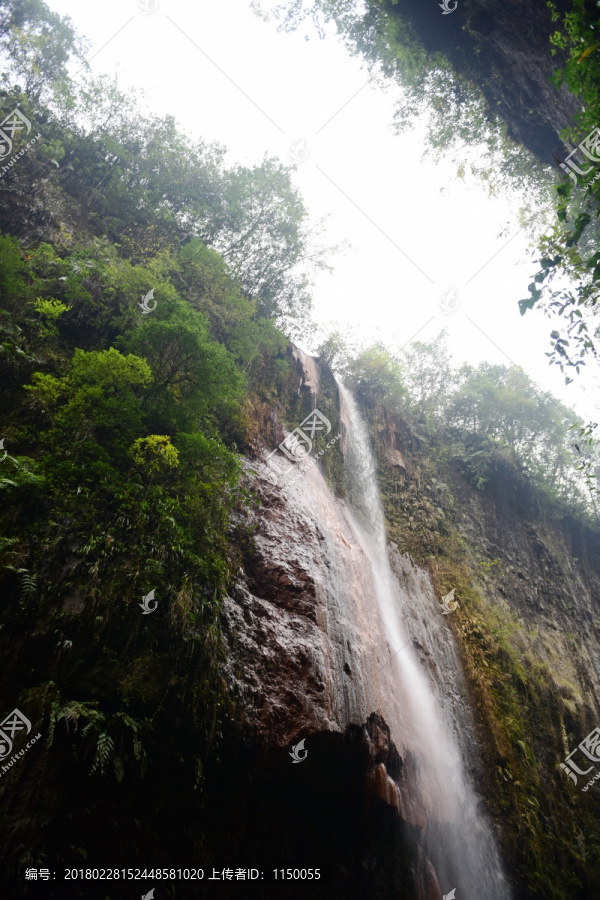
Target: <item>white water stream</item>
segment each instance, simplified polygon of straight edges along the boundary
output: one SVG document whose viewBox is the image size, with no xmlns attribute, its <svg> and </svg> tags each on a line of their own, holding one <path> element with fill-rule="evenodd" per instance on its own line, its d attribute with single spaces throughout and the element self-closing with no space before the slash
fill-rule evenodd
<svg viewBox="0 0 600 900">
<path fill-rule="evenodd" d="M 384 518 L 377 484 L 375 463 L 366 426 L 350 393 L 340 384 L 340 391 L 347 428 L 343 441 L 352 511 L 349 515 L 357 540 L 371 564 L 377 604 L 386 629 L 390 650 L 389 661 L 382 666 L 390 666 L 394 674 L 395 732 L 393 737 L 402 756 L 413 754 L 417 761 L 418 786 L 427 815 L 425 850 L 437 873 L 444 896 L 456 888 L 456 900 L 510 900 L 511 893 L 503 873 L 490 825 L 478 808 L 482 805 L 467 770 L 468 758 L 475 755 L 474 738 L 468 710 L 454 702 L 442 683 L 449 666 L 459 670 L 458 657 L 438 606 L 424 602 L 426 592 L 401 585 L 392 569 L 388 552 Z M 441 674 L 437 683 L 426 675 L 412 648 L 412 637 L 417 637 Z M 440 621 L 428 623 L 426 616 L 437 616 Z"/>
</svg>

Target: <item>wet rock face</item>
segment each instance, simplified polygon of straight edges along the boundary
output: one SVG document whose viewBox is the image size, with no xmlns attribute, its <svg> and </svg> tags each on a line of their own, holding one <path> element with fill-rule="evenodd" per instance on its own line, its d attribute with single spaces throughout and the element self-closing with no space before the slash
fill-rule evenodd
<svg viewBox="0 0 600 900">
<path fill-rule="evenodd" d="M 379 444 L 384 451 L 388 462 L 391 466 L 406 470 L 407 466 L 403 455 L 401 449 L 403 441 L 391 416 L 388 415 L 386 410 L 382 410 L 382 420 L 378 425 L 378 438 Z"/>
<path fill-rule="evenodd" d="M 344 518 L 344 505 L 330 494 L 320 474 L 313 471 L 287 491 L 263 481 L 254 485 L 260 492 L 262 507 L 252 522 L 255 528 L 252 547 L 244 561 L 244 573 L 224 606 L 225 629 L 229 647 L 229 671 L 233 696 L 240 704 L 248 725 L 268 742 L 284 746 L 299 735 L 324 730 L 341 732 L 350 724 L 364 723 L 370 714 L 383 706 L 382 686 L 363 684 L 364 672 L 378 669 L 379 636 L 381 625 L 377 609 L 368 602 L 373 590 L 371 570 Z"/>
<path fill-rule="evenodd" d="M 298 347 L 293 346 L 291 355 L 298 367 L 300 377 L 298 391 L 300 392 L 302 388 L 306 388 L 310 391 L 311 397 L 315 398 L 318 394 L 320 381 L 320 369 L 315 358 L 307 354 Z"/>
<path fill-rule="evenodd" d="M 229 851 L 286 866 L 315 865 L 314 859 L 330 862 L 335 883 L 329 897 L 441 900 L 438 878 L 449 881 L 448 855 L 457 811 L 454 794 L 448 789 L 451 751 L 445 740 L 456 722 L 467 745 L 476 743 L 461 687 L 459 660 L 428 574 L 392 546 L 387 548 L 393 568 L 381 564 L 385 546 L 366 534 L 343 500 L 336 498 L 316 466 L 275 479 L 253 478 L 248 464 L 249 485 L 259 501 L 245 512 L 240 532 L 250 534 L 236 584 L 223 606 L 223 630 L 226 646 L 225 671 L 235 709 L 222 745 L 223 767 L 232 780 L 217 796 L 217 807 L 240 809 L 240 822 L 253 822 L 252 835 L 243 834 L 226 812 L 220 831 Z M 393 422 L 384 418 L 380 430 L 388 451 L 398 451 L 403 438 Z M 434 719 L 429 694 L 415 688 L 422 667 L 445 714 Z M 406 623 L 408 641 L 390 625 L 390 609 Z M 340 411 L 342 429 L 352 408 Z M 463 749 L 473 771 L 478 763 Z M 389 590 L 390 607 L 380 598 Z M 261 809 L 259 818 L 248 810 Z"/>
<path fill-rule="evenodd" d="M 325 673 L 314 651 L 320 642 L 318 622 L 323 613 L 318 599 L 314 571 L 312 534 L 305 534 L 309 523 L 296 520 L 278 489 L 262 483 L 260 490 L 266 505 L 257 521 L 258 531 L 254 538 L 253 547 L 244 560 L 245 573 L 224 605 L 225 632 L 229 645 L 229 668 L 233 698 L 240 705 L 247 723 L 258 736 L 270 744 L 285 746 L 302 730 L 324 728 L 339 730 L 337 723 L 329 719 L 323 698 Z M 305 537 L 300 541 L 297 536 L 303 533 Z"/>
<path fill-rule="evenodd" d="M 435 875 L 423 846 L 428 816 L 418 789 L 418 758 L 407 747 L 397 747 L 383 712 L 393 691 L 388 671 L 376 676 L 385 658 L 380 636 L 384 631 L 373 596 L 372 571 L 344 517 L 345 505 L 333 497 L 318 472 L 313 471 L 287 492 L 264 481 L 255 484 L 263 505 L 253 521 L 256 529 L 237 584 L 224 605 L 224 631 L 227 647 L 226 671 L 237 714 L 226 744 L 231 748 L 249 747 L 243 762 L 234 757 L 226 766 L 233 773 L 246 770 L 236 789 L 235 805 L 260 806 L 264 817 L 259 828 L 265 847 L 279 835 L 288 848 L 283 854 L 272 845 L 270 859 L 286 857 L 282 865 L 315 865 L 307 858 L 326 860 L 333 868 L 332 897 L 438 898 Z M 227 823 L 227 846 L 247 854 L 252 843 Z M 292 762 L 291 749 L 303 739 L 302 762 Z"/>
</svg>

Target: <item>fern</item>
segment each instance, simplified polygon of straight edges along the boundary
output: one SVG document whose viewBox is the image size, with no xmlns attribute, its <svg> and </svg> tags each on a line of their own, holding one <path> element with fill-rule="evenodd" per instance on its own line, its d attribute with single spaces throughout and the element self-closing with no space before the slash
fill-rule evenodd
<svg viewBox="0 0 600 900">
<path fill-rule="evenodd" d="M 102 732 L 98 737 L 96 745 L 96 750 L 94 760 L 90 772 L 90 776 L 100 767 L 100 774 L 104 776 L 104 771 L 114 753 L 114 741 L 106 732 Z"/>
<path fill-rule="evenodd" d="M 17 542 L 17 538 L 0 537 L 0 551 L 3 551 L 9 549 L 14 546 Z M 8 566 L 4 567 L 12 570 L 12 566 Z"/>
<path fill-rule="evenodd" d="M 18 570 L 21 575 L 21 581 L 20 596 L 22 601 L 26 600 L 34 596 L 37 591 L 37 577 L 35 573 L 31 573 L 25 569 Z"/>
<path fill-rule="evenodd" d="M 96 703 L 90 702 L 70 701 L 61 705 L 57 700 L 51 708 L 49 735 L 49 746 L 53 742 L 56 723 L 63 719 L 68 732 L 79 732 L 81 739 L 90 738 L 96 743 L 90 775 L 98 771 L 104 776 L 108 764 L 112 761 L 117 782 L 121 783 L 124 776 L 126 763 L 130 757 L 126 754 L 117 756 L 115 752 L 115 739 L 108 732 L 119 725 L 130 730 L 133 748 L 133 756 L 139 764 L 143 775 L 147 767 L 147 758 L 138 734 L 139 730 L 148 727 L 147 719 L 141 723 L 122 710 L 110 717 L 96 708 Z M 81 719 L 85 723 L 83 728 L 79 728 Z M 75 754 L 77 745 L 73 744 L 72 749 Z M 121 738 L 119 738 L 119 748 L 121 748 Z M 90 746 L 86 741 L 86 747 Z"/>
</svg>

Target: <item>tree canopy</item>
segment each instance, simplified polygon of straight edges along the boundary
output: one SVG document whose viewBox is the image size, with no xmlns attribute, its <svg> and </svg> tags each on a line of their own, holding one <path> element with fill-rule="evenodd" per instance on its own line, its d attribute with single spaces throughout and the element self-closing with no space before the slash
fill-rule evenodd
<svg viewBox="0 0 600 900">
<path fill-rule="evenodd" d="M 600 474 L 600 457 L 595 440 L 588 439 L 582 419 L 546 391 L 540 390 L 520 367 L 482 363 L 477 366 L 454 363 L 448 350 L 446 336 L 444 332 L 432 343 L 412 342 L 399 358 L 392 356 L 384 346 L 376 346 L 357 351 L 338 337 L 335 354 L 329 358 L 339 374 L 365 403 L 381 405 L 397 413 L 431 447 L 441 448 L 467 467 L 478 487 L 483 487 L 491 477 L 495 459 L 502 458 L 510 462 L 538 488 L 540 501 L 547 505 L 548 514 L 569 512 L 593 522 L 597 520 L 597 479 Z M 331 354 L 332 341 L 324 343 L 322 350 Z"/>
</svg>

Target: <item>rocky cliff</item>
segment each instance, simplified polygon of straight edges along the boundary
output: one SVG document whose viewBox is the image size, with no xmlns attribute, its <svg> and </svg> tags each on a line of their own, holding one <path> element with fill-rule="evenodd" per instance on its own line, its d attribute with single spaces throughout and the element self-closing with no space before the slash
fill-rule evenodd
<svg viewBox="0 0 600 900">
<path fill-rule="evenodd" d="M 440 594 L 454 587 L 459 605 L 451 620 L 478 725 L 478 741 L 484 768 L 483 790 L 493 808 L 514 878 L 515 896 L 599 897 L 600 872 L 597 848 L 599 797 L 582 791 L 586 780 L 580 777 L 575 786 L 559 765 L 600 722 L 600 706 L 598 657 L 600 646 L 600 533 L 557 511 L 535 491 L 526 477 L 500 452 L 491 455 L 486 484 L 482 488 L 447 433 L 426 440 L 397 418 L 392 426 L 386 410 L 370 409 L 372 427 L 377 439 L 380 479 L 392 539 L 426 569 Z M 404 468 L 392 465 L 399 451 L 407 462 Z M 470 452 L 483 452 L 475 440 Z"/>
<path fill-rule="evenodd" d="M 262 806 L 264 816 L 259 843 L 252 848 L 258 857 L 293 866 L 325 865 L 332 870 L 331 896 L 350 897 L 442 896 L 423 844 L 428 805 L 415 778 L 418 759 L 414 753 L 400 755 L 392 737 L 407 734 L 394 705 L 394 669 L 388 665 L 391 653 L 373 593 L 373 574 L 348 521 L 346 504 L 330 491 L 321 473 L 314 467 L 289 486 L 256 480 L 261 505 L 250 520 L 254 532 L 236 588 L 224 606 L 225 632 L 228 645 L 228 679 L 236 709 L 235 726 L 250 744 L 258 770 L 240 789 L 246 796 L 245 802 Z M 289 752 L 302 740 L 307 758 L 294 765 Z M 310 896 L 305 885 L 299 896 Z"/>
<path fill-rule="evenodd" d="M 577 522 L 547 519 L 528 483 L 512 467 L 499 463 L 485 490 L 478 490 L 452 458 L 435 471 L 418 435 L 382 408 L 367 409 L 379 458 L 379 479 L 389 524 L 390 557 L 404 601 L 402 610 L 411 650 L 457 731 L 462 755 L 481 794 L 481 808 L 491 815 L 510 870 L 514 897 L 598 897 L 597 798 L 574 787 L 558 766 L 599 721 L 600 538 Z M 452 815 L 434 814 L 417 774 L 422 763 L 401 703 L 390 702 L 398 688 L 389 660 L 392 653 L 373 596 L 372 570 L 356 540 L 339 483 L 336 498 L 315 465 L 287 486 L 256 479 L 260 505 L 252 515 L 254 537 L 247 549 L 238 584 L 224 607 L 228 679 L 236 710 L 230 723 L 230 747 L 239 747 L 229 763 L 243 808 L 257 825 L 255 838 L 232 833 L 231 847 L 251 847 L 259 859 L 286 859 L 281 865 L 329 864 L 333 880 L 330 896 L 438 898 L 450 885 L 439 885 L 434 863 L 437 829 L 449 829 Z M 335 394 L 325 369 L 325 394 L 315 397 L 315 370 L 311 364 L 312 386 L 299 386 L 305 409 L 324 405 L 333 417 Z M 447 619 L 440 614 L 439 598 L 454 586 L 459 609 Z M 332 472 L 343 451 L 343 440 L 325 454 Z M 302 764 L 292 763 L 291 750 L 301 740 L 308 753 Z M 286 431 L 271 414 L 274 440 L 282 440 Z M 239 741 L 247 751 L 240 778 Z M 342 409 L 332 423 L 344 432 Z M 297 372 L 301 380 L 308 367 L 299 360 Z"/>
<path fill-rule="evenodd" d="M 220 670 L 226 691 L 225 715 L 204 701 L 213 723 L 206 748 L 189 725 L 200 681 L 188 646 L 173 638 L 171 656 L 159 643 L 160 672 L 152 674 L 150 650 L 134 668 L 113 667 L 154 711 L 149 726 L 158 746 L 150 778 L 127 777 L 116 787 L 73 764 L 73 736 L 77 737 L 76 699 L 39 749 L 22 760 L 17 790 L 4 783 L 5 854 L 15 871 L 35 862 L 39 845 L 52 866 L 84 864 L 85 847 L 96 847 L 93 865 L 127 865 L 133 855 L 155 866 L 254 867 L 268 876 L 274 868 L 321 868 L 321 883 L 289 882 L 284 895 L 294 898 L 437 900 L 478 875 L 471 866 L 455 865 L 472 836 L 457 816 L 451 789 L 458 781 L 455 748 L 471 785 L 477 817 L 490 824 L 510 887 L 485 897 L 595 900 L 600 896 L 599 798 L 596 785 L 585 792 L 559 766 L 599 723 L 600 538 L 595 530 L 552 512 L 505 454 L 491 455 L 485 486 L 443 436 L 417 434 L 413 424 L 381 406 L 361 403 L 377 458 L 377 477 L 387 519 L 386 550 L 395 586 L 395 602 L 406 641 L 394 644 L 377 601 L 377 572 L 360 538 L 350 502 L 356 488 L 348 462 L 354 424 L 330 369 L 289 348 L 290 375 L 275 396 L 254 397 L 245 467 L 246 503 L 238 506 L 229 536 L 239 573 L 222 606 L 223 645 Z M 263 461 L 316 407 L 331 426 L 329 434 L 314 432 L 309 462 L 293 463 L 277 450 L 289 474 L 269 477 Z M 416 724 L 422 714 L 409 683 L 422 679 L 442 716 L 426 743 Z M 443 616 L 439 601 L 452 589 L 459 607 Z M 199 896 L 195 884 L 177 884 L 177 899 Z M 219 897 L 238 896 L 236 882 L 220 883 Z M 113 884 L 105 894 L 114 900 L 129 895 Z M 81 604 L 70 598 L 69 615 L 81 616 Z M 89 884 L 79 883 L 72 896 L 87 897 Z M 446 781 L 429 777 L 446 762 Z M 63 899 L 58 880 L 47 895 Z M 485 895 L 460 888 L 456 898 Z M 38 896 L 37 885 L 28 885 L 24 896 Z M 177 706 L 181 682 L 188 691 Z M 267 884 L 257 896 L 272 896 Z"/>
</svg>

